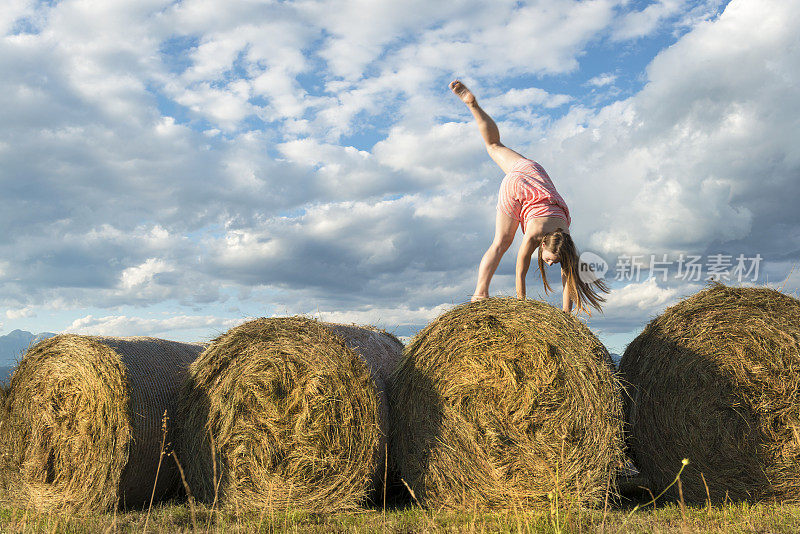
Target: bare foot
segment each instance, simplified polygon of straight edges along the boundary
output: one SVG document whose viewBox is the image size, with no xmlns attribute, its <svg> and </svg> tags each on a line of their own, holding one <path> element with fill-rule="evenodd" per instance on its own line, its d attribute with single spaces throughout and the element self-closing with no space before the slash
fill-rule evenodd
<svg viewBox="0 0 800 534">
<path fill-rule="evenodd" d="M 458 80 L 455 80 L 449 84 L 450 89 L 467 105 L 471 105 L 476 102 L 476 98 L 466 86 Z"/>
<path fill-rule="evenodd" d="M 471 302 L 474 302 L 488 298 L 488 295 L 478 295 L 476 294 L 471 297 Z"/>
</svg>

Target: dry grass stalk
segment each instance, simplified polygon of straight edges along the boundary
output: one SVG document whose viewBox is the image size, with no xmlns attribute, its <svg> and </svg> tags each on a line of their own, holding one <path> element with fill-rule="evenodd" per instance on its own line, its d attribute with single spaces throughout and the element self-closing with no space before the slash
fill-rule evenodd
<svg viewBox="0 0 800 534">
<path fill-rule="evenodd" d="M 11 438 L 7 431 L 9 427 L 7 405 L 8 388 L 7 384 L 0 382 L 0 496 L 7 494 L 9 490 L 8 486 L 11 470 L 10 459 L 11 461 L 10 448 Z M 0 497 L 0 502 L 2 501 L 2 497 Z"/>
<path fill-rule="evenodd" d="M 232 329 L 215 340 L 192 366 L 190 380 L 181 401 L 185 416 L 184 471 L 197 499 L 210 503 L 218 497 L 229 509 L 295 508 L 313 511 L 328 511 L 357 508 L 379 485 L 383 470 L 384 446 L 388 420 L 384 380 L 402 354 L 402 344 L 391 335 L 367 328 L 323 323 L 303 317 L 257 319 Z M 219 478 L 215 485 L 215 471 Z"/>
<path fill-rule="evenodd" d="M 194 498 L 192 494 L 191 489 L 186 481 L 185 474 L 174 450 L 170 453 L 173 458 L 180 476 L 181 483 L 186 493 L 187 499 L 190 509 L 190 515 L 194 532 L 198 532 L 198 527 L 196 519 L 196 512 Z"/>
<path fill-rule="evenodd" d="M 28 350 L 12 376 L 6 402 L 8 412 L 7 427 L 3 432 L 5 487 L 0 499 L 7 505 L 72 512 L 103 512 L 115 507 L 146 505 L 155 487 L 154 497 L 158 500 L 169 495 L 175 487 L 176 475 L 172 470 L 163 470 L 155 481 L 160 454 L 162 413 L 173 413 L 178 390 L 187 376 L 188 365 L 202 350 L 202 345 L 171 342 L 152 338 L 116 338 L 61 335 L 42 341 Z M 171 433 L 169 441 L 174 442 L 179 438 Z"/>
<path fill-rule="evenodd" d="M 162 419 L 162 436 L 159 454 L 159 460 L 156 469 L 156 473 L 146 515 L 143 531 L 147 533 L 147 528 L 153 503 L 158 485 L 159 476 L 163 459 L 166 453 L 166 449 L 169 444 L 166 442 L 168 430 L 168 411 L 165 409 Z"/>
<path fill-rule="evenodd" d="M 524 507 L 549 508 L 549 496 L 559 496 L 563 504 L 602 504 L 609 476 L 614 489 L 614 469 L 622 465 L 622 412 L 619 384 L 613 372 L 607 350 L 580 321 L 541 301 L 506 298 L 492 298 L 456 307 L 433 321 L 408 344 L 403 361 L 391 379 L 390 404 L 394 420 L 391 448 L 396 471 L 407 481 L 414 496 L 429 507 L 462 508 L 473 506 L 510 508 L 518 503 Z"/>
<path fill-rule="evenodd" d="M 800 300 L 765 287 L 729 287 L 715 283 L 709 287 L 673 306 L 649 323 L 642 333 L 627 347 L 620 364 L 629 388 L 626 404 L 626 416 L 630 425 L 629 446 L 642 471 L 657 489 L 669 483 L 683 457 L 692 460 L 681 477 L 683 497 L 692 502 L 735 500 L 800 500 L 800 443 L 795 439 L 793 427 L 800 424 Z"/>
</svg>

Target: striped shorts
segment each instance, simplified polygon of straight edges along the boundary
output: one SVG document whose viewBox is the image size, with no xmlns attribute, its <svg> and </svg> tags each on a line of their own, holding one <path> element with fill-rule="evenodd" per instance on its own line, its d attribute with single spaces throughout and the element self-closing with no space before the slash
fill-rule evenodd
<svg viewBox="0 0 800 534">
<path fill-rule="evenodd" d="M 511 170 L 504 178 L 501 184 L 498 199 L 497 210 L 520 222 L 524 234 L 528 220 L 539 217 L 558 217 L 564 219 L 568 228 L 572 220 L 567 205 L 556 189 L 543 167 L 534 161 L 522 157 L 515 164 Z"/>
</svg>

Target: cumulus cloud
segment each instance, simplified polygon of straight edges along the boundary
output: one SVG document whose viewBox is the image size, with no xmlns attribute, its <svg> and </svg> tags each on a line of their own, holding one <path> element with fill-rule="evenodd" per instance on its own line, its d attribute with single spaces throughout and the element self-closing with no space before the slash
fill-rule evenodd
<svg viewBox="0 0 800 534">
<path fill-rule="evenodd" d="M 486 106 L 491 109 L 496 109 L 498 112 L 503 114 L 523 108 L 539 107 L 552 108 L 559 107 L 573 100 L 569 95 L 561 94 L 551 94 L 544 90 L 536 87 L 521 89 L 511 89 L 497 96 L 485 100 Z"/>
<path fill-rule="evenodd" d="M 113 336 L 154 336 L 168 332 L 178 332 L 198 329 L 224 331 L 246 321 L 248 319 L 228 319 L 212 316 L 176 316 L 160 319 L 124 316 L 110 316 L 96 317 L 92 315 L 88 315 L 73 321 L 62 333 Z"/>
<path fill-rule="evenodd" d="M 641 281 L 634 281 L 615 288 L 607 297 L 602 316 L 593 316 L 586 321 L 590 327 L 597 327 L 603 331 L 612 333 L 627 332 L 639 327 L 661 313 L 667 307 L 676 303 L 682 298 L 690 295 L 700 290 L 704 287 L 702 283 L 693 283 L 670 287 L 664 286 L 651 276 Z"/>
<path fill-rule="evenodd" d="M 640 9 L 626 12 L 613 23 L 612 39 L 618 41 L 637 39 L 662 31 L 670 31 L 674 33 L 682 33 L 686 28 L 690 28 L 699 22 L 713 18 L 723 0 L 657 0 Z"/>
<path fill-rule="evenodd" d="M 775 1 L 765 12 L 763 3 L 732 2 L 718 20 L 701 24 L 672 47 L 661 52 L 648 67 L 648 83 L 639 94 L 595 111 L 574 110 L 555 123 L 541 153 L 552 165 L 551 175 L 562 179 L 576 225 L 594 227 L 586 237 L 589 246 L 608 253 L 701 251 L 727 243 L 739 246 L 749 237 L 783 224 L 782 233 L 796 234 L 798 226 L 797 212 L 779 199 L 797 196 L 799 161 L 791 142 L 797 132 L 797 123 L 783 111 L 796 104 L 795 74 L 798 62 L 796 29 L 790 22 L 798 7 Z M 762 247 L 761 253 L 777 254 L 783 251 Z"/>
<path fill-rule="evenodd" d="M 0 34 L 4 34 L 22 30 L 26 24 L 30 25 L 34 22 L 27 19 L 33 13 L 34 9 L 33 2 L 29 0 L 10 0 L 4 4 L 4 8 L 0 13 Z"/>
<path fill-rule="evenodd" d="M 797 108 L 798 58 L 797 5 L 776 1 L 735 0 L 716 18 L 719 2 L 659 1 L 640 9 L 623 0 L 437 3 L 357 2 L 226 2 L 198 0 L 92 4 L 71 1 L 38 5 L 15 0 L 0 15 L 0 88 L 7 100 L 0 112 L 0 226 L 0 304 L 15 320 L 43 308 L 80 310 L 69 331 L 115 334 L 152 334 L 196 328 L 226 328 L 225 319 L 200 311 L 205 304 L 226 302 L 262 312 L 319 313 L 327 320 L 379 322 L 411 329 L 472 294 L 479 259 L 492 237 L 495 200 L 502 173 L 487 157 L 470 114 L 445 86 L 453 76 L 463 76 L 499 123 L 504 143 L 543 163 L 572 209 L 574 238 L 580 247 L 602 253 L 759 252 L 771 262 L 792 262 L 800 253 L 800 222 L 793 199 L 798 197 L 797 120 L 785 110 Z M 576 87 L 560 83 L 576 73 L 591 47 L 616 47 L 619 40 L 643 40 L 665 31 L 674 31 L 676 43 L 660 52 L 646 69 L 644 87 L 630 97 L 593 109 L 577 93 L 613 88 L 618 72 L 605 72 Z M 591 319 L 598 329 L 628 331 L 693 287 L 648 282 L 615 287 L 604 315 Z M 117 310 L 87 316 L 85 309 L 123 306 L 171 306 L 175 318 L 142 318 Z M 513 292 L 513 254 L 508 254 L 493 283 L 493 291 Z"/>
<path fill-rule="evenodd" d="M 155 277 L 163 273 L 175 272 L 175 268 L 164 261 L 156 258 L 148 258 L 145 262 L 137 266 L 127 268 L 122 271 L 120 283 L 123 288 L 129 289 L 151 283 Z"/>
<path fill-rule="evenodd" d="M 609 73 L 606 73 L 599 75 L 592 78 L 586 82 L 590 85 L 596 87 L 602 87 L 607 86 L 614 83 L 617 77 L 615 74 Z"/>
<path fill-rule="evenodd" d="M 448 303 L 444 303 L 433 306 L 413 308 L 404 304 L 394 307 L 367 306 L 362 309 L 321 311 L 308 310 L 306 314 L 317 318 L 323 321 L 339 323 L 352 323 L 365 325 L 376 325 L 398 335 L 405 333 L 416 333 L 415 327 L 427 324 L 438 316 L 450 309 L 452 305 Z M 408 327 L 413 327 L 410 331 Z"/>
<path fill-rule="evenodd" d="M 624 40 L 642 37 L 649 34 L 658 28 L 659 24 L 668 18 L 680 12 L 687 3 L 685 0 L 660 0 L 651 3 L 641 10 L 628 13 L 617 22 L 613 35 L 615 39 Z"/>
<path fill-rule="evenodd" d="M 33 310 L 31 306 L 27 306 L 17 309 L 12 309 L 6 310 L 5 314 L 8 319 L 16 319 L 33 317 L 37 314 Z"/>
<path fill-rule="evenodd" d="M 474 189 L 437 195 L 405 195 L 400 198 L 369 202 L 343 202 L 308 207 L 301 215 L 263 220 L 260 229 L 240 229 L 228 231 L 222 238 L 208 240 L 203 244 L 208 252 L 205 268 L 217 277 L 241 284 L 270 285 L 300 291 L 312 287 L 342 302 L 370 302 L 394 299 L 430 306 L 433 295 L 431 289 L 442 283 L 455 270 L 473 269 L 490 237 L 493 205 L 487 203 L 482 190 Z M 466 297 L 471 291 L 464 285 L 460 293 Z"/>
</svg>

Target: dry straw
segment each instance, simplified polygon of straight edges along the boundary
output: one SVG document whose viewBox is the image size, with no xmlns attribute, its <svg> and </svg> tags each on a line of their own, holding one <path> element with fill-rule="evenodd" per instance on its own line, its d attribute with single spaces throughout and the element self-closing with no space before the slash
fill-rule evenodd
<svg viewBox="0 0 800 534">
<path fill-rule="evenodd" d="M 9 505 L 73 512 L 103 512 L 116 506 L 138 506 L 148 503 L 154 490 L 156 500 L 168 496 L 176 487 L 175 471 L 165 462 L 156 481 L 156 473 L 161 452 L 162 420 L 165 411 L 172 418 L 178 390 L 186 378 L 189 363 L 200 354 L 203 345 L 179 343 L 150 338 L 119 338 L 60 335 L 37 344 L 27 351 L 12 376 L 6 402 L 8 413 L 2 430 L 3 486 L 0 500 Z M 178 436 L 169 433 L 168 441 L 175 441 Z"/>
<path fill-rule="evenodd" d="M 367 328 L 327 324 L 303 317 L 257 319 L 235 328 L 217 338 L 191 367 L 191 378 L 182 399 L 186 437 L 181 458 L 192 494 L 215 507 L 218 502 L 229 508 L 282 511 L 289 507 L 314 511 L 332 511 L 357 508 L 366 500 L 383 471 L 384 445 L 388 422 L 384 380 L 402 354 L 402 344 L 393 336 Z"/>
<path fill-rule="evenodd" d="M 8 425 L 7 421 L 8 417 L 6 403 L 8 393 L 8 389 L 5 383 L 0 381 L 0 496 L 5 495 L 5 479 L 6 467 L 10 460 L 8 445 L 10 442 L 10 438 L 6 432 Z M 3 500 L 0 497 L 0 502 Z"/>
<path fill-rule="evenodd" d="M 395 468 L 419 501 L 431 507 L 482 508 L 548 507 L 552 504 L 603 504 L 607 485 L 614 489 L 614 470 L 622 464 L 622 410 L 619 389 L 606 349 L 579 320 L 541 301 L 506 298 L 492 298 L 456 307 L 433 321 L 406 348 L 405 357 L 391 381 L 390 404 L 395 422 L 390 447 Z"/>
<path fill-rule="evenodd" d="M 626 349 L 620 367 L 629 386 L 629 395 L 626 399 L 626 416 L 630 426 L 629 444 L 641 470 L 652 481 L 654 489 L 664 488 L 674 477 L 684 457 L 691 460 L 681 476 L 683 496 L 689 501 L 736 499 L 796 501 L 800 499 L 800 374 L 800 300 L 764 287 L 729 287 L 715 283 L 672 307 L 650 322 L 643 331 Z"/>
</svg>

